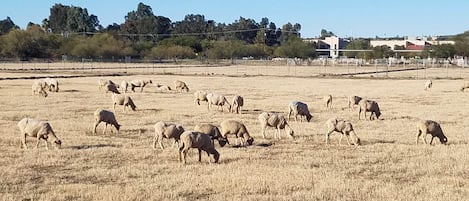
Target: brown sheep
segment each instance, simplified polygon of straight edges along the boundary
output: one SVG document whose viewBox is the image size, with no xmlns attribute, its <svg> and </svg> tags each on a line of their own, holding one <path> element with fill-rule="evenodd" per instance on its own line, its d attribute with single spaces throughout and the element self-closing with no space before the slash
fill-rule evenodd
<svg viewBox="0 0 469 201">
<path fill-rule="evenodd" d="M 183 91 L 188 92 L 189 92 L 189 89 L 186 83 L 182 81 L 178 80 L 176 80 L 174 81 L 175 89 L 178 91 L 182 93 Z"/>
<path fill-rule="evenodd" d="M 237 114 L 241 113 L 242 109 L 241 109 L 244 104 L 244 98 L 241 96 L 237 95 L 235 96 L 234 96 L 232 100 L 231 105 L 229 105 L 229 111 L 232 112 L 236 111 Z"/>
<path fill-rule="evenodd" d="M 363 98 L 358 96 L 352 95 L 348 97 L 348 107 L 349 109 L 353 109 L 353 106 L 358 105 L 358 104 L 362 99 Z"/>
<path fill-rule="evenodd" d="M 369 119 L 370 120 L 372 120 L 373 114 L 375 114 L 376 120 L 377 118 L 378 120 L 381 115 L 380 109 L 378 104 L 376 101 L 363 99 L 359 102 L 359 111 L 358 116 L 360 121 L 361 112 L 363 111 L 364 113 L 365 119 L 367 119 L 366 114 L 366 112 L 371 112 Z"/>
<path fill-rule="evenodd" d="M 227 134 L 231 134 L 236 136 L 236 141 L 238 141 L 238 138 L 241 138 L 241 146 L 245 146 L 245 142 L 249 143 L 247 144 L 251 146 L 254 140 L 253 138 L 252 138 L 247 130 L 246 126 L 242 123 L 238 121 L 232 120 L 225 120 L 220 123 L 221 130 L 221 134 L 223 138 L 227 139 Z"/>
<path fill-rule="evenodd" d="M 118 105 L 123 105 L 123 110 L 125 113 L 125 108 L 128 107 L 130 107 L 134 112 L 137 108 L 131 97 L 126 95 L 113 93 L 111 97 L 112 97 L 113 107 L 114 113 L 115 111 L 115 106 Z"/>
<path fill-rule="evenodd" d="M 285 132 L 287 136 L 293 137 L 294 133 L 294 132 L 291 128 L 287 122 L 287 121 L 283 115 L 273 113 L 263 112 L 258 117 L 258 119 L 260 123 L 263 137 L 265 140 L 265 131 L 267 127 L 272 127 L 276 128 L 276 133 L 275 131 L 274 137 L 274 139 L 277 133 L 278 139 L 281 139 L 280 133 L 280 129 L 285 129 Z"/>
<path fill-rule="evenodd" d="M 418 140 L 421 135 L 425 144 L 427 144 L 426 137 L 427 134 L 431 134 L 432 136 L 430 143 L 430 146 L 432 143 L 434 138 L 437 136 L 442 144 L 446 144 L 447 143 L 447 139 L 442 130 L 440 126 L 441 125 L 436 122 L 431 120 L 422 120 L 418 122 L 417 123 L 418 132 L 417 135 L 416 144 L 418 144 Z"/>
<path fill-rule="evenodd" d="M 225 146 L 228 141 L 227 139 L 222 137 L 221 133 L 217 126 L 216 126 L 212 124 L 198 124 L 194 127 L 194 131 L 196 131 L 207 134 L 212 137 L 212 141 L 216 139 L 217 141 L 218 139 L 219 144 L 221 147 Z"/>
<path fill-rule="evenodd" d="M 168 122 L 159 121 L 154 125 L 155 133 L 154 139 L 153 142 L 153 148 L 156 149 L 156 143 L 159 142 L 160 147 L 162 150 L 164 149 L 162 141 L 163 138 L 172 139 L 170 138 L 174 139 L 173 147 L 176 143 L 178 143 L 180 139 L 180 135 L 185 131 L 183 127 L 180 125 L 174 123 Z"/>
<path fill-rule="evenodd" d="M 31 118 L 24 118 L 19 121 L 17 125 L 19 128 L 22 140 L 22 147 L 27 148 L 26 141 L 26 137 L 28 136 L 37 138 L 36 147 L 37 149 L 42 138 L 45 141 L 46 149 L 48 149 L 48 142 L 47 140 L 50 135 L 53 138 L 56 148 L 60 148 L 61 144 L 62 144 L 61 140 L 58 139 L 53 130 L 49 122 Z"/>
<path fill-rule="evenodd" d="M 341 145 L 341 141 L 344 134 L 347 138 L 347 142 L 349 146 L 350 145 L 350 141 L 349 137 L 351 132 L 355 137 L 356 141 L 352 143 L 357 146 L 360 144 L 360 139 L 357 135 L 351 123 L 351 122 L 341 119 L 335 118 L 331 118 L 326 121 L 327 130 L 328 128 L 326 135 L 326 145 L 330 144 L 329 143 L 329 138 L 330 134 L 334 132 L 338 132 L 342 134 L 339 140 L 339 145 Z"/>
<path fill-rule="evenodd" d="M 116 129 L 118 135 L 119 130 L 121 125 L 119 125 L 117 121 L 113 112 L 106 110 L 101 109 L 97 109 L 94 113 L 94 116 L 95 120 L 93 133 L 96 134 L 96 129 L 100 122 L 104 122 L 105 123 L 105 127 L 103 130 L 103 135 L 104 135 L 108 125 L 109 124 L 113 125 Z"/>
<path fill-rule="evenodd" d="M 186 162 L 186 157 L 187 153 L 190 148 L 197 148 L 198 150 L 198 157 L 199 155 L 198 161 L 201 162 L 201 152 L 204 151 L 210 156 L 210 154 L 212 154 L 214 158 L 214 163 L 218 163 L 220 155 L 213 145 L 211 137 L 208 135 L 200 132 L 194 131 L 185 131 L 185 132 L 181 134 L 180 139 L 181 139 L 181 143 L 179 147 L 179 161 L 181 161 L 184 165 Z"/>
<path fill-rule="evenodd" d="M 323 100 L 325 104 L 325 106 L 327 109 L 332 108 L 332 95 L 327 95 L 323 97 Z"/>
<path fill-rule="evenodd" d="M 298 115 L 303 116 L 305 116 L 307 121 L 310 122 L 310 121 L 312 117 L 311 113 L 309 111 L 307 104 L 304 103 L 299 101 L 293 101 L 289 104 L 288 109 L 289 107 L 288 116 L 288 120 L 290 120 L 290 116 L 293 114 L 295 118 L 295 121 L 297 121 L 297 117 Z"/>
</svg>

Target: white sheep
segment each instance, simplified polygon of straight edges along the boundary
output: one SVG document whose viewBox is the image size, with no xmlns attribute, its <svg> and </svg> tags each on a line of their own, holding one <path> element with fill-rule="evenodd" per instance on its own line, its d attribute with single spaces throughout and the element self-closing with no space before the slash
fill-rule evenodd
<svg viewBox="0 0 469 201">
<path fill-rule="evenodd" d="M 36 95 L 37 92 L 37 95 L 42 95 L 43 97 L 47 97 L 48 95 L 48 94 L 45 89 L 47 86 L 47 84 L 43 81 L 45 80 L 40 79 L 39 80 L 35 80 L 32 85 L 32 95 Z"/>
<path fill-rule="evenodd" d="M 242 109 L 241 109 L 244 104 L 244 98 L 242 96 L 236 95 L 235 95 L 232 100 L 231 105 L 229 107 L 229 111 L 232 112 L 236 111 L 237 114 L 241 113 Z"/>
<path fill-rule="evenodd" d="M 444 134 L 439 123 L 431 120 L 422 120 L 418 122 L 417 123 L 417 127 L 418 131 L 417 135 L 416 144 L 418 144 L 419 138 L 421 135 L 425 144 L 427 144 L 426 137 L 427 134 L 431 134 L 432 138 L 431 137 L 430 146 L 432 143 L 434 138 L 437 136 L 442 144 L 446 144 L 447 142 L 447 138 Z"/>
<path fill-rule="evenodd" d="M 172 90 L 170 86 L 163 84 L 156 84 L 156 86 L 157 90 L 161 92 L 164 91 L 170 91 Z"/>
<path fill-rule="evenodd" d="M 59 90 L 59 84 L 58 80 L 57 80 L 53 78 L 45 78 L 44 81 L 46 84 L 50 92 L 58 92 Z"/>
<path fill-rule="evenodd" d="M 323 97 L 323 100 L 325 104 L 325 107 L 329 109 L 330 108 L 332 108 L 332 95 L 327 95 Z"/>
<path fill-rule="evenodd" d="M 352 133 L 356 140 L 352 143 L 356 146 L 360 145 L 360 139 L 357 135 L 352 125 L 349 121 L 337 118 L 331 118 L 326 121 L 327 130 L 328 129 L 326 133 L 326 145 L 330 144 L 329 143 L 329 137 L 334 131 L 337 132 L 341 133 L 341 136 L 339 140 L 339 145 L 341 145 L 341 141 L 344 134 L 347 138 L 347 142 L 349 146 L 350 144 L 350 133 Z"/>
<path fill-rule="evenodd" d="M 129 83 L 127 81 L 123 80 L 120 85 L 120 89 L 121 88 L 123 93 L 127 93 L 128 91 Z"/>
<path fill-rule="evenodd" d="M 180 161 L 184 164 L 186 163 L 186 159 L 187 153 L 190 148 L 197 148 L 198 150 L 199 162 L 201 162 L 201 152 L 204 151 L 210 156 L 210 154 L 212 154 L 214 158 L 214 163 L 218 163 L 220 155 L 218 151 L 216 151 L 211 138 L 209 135 L 200 132 L 194 131 L 185 131 L 185 132 L 181 134 L 180 139 L 181 137 L 181 143 L 179 147 L 179 161 Z"/>
<path fill-rule="evenodd" d="M 425 82 L 425 86 L 424 90 L 428 90 L 432 88 L 432 80 L 428 80 Z"/>
<path fill-rule="evenodd" d="M 176 143 L 178 143 L 180 139 L 180 135 L 185 131 L 183 127 L 180 125 L 171 122 L 167 122 L 159 121 L 154 125 L 155 133 L 153 143 L 153 148 L 156 149 L 156 143 L 159 142 L 160 147 L 162 150 L 164 149 L 162 141 L 163 138 L 172 139 L 170 138 L 174 139 L 173 147 Z"/>
<path fill-rule="evenodd" d="M 104 122 L 105 123 L 105 127 L 103 130 L 103 135 L 104 135 L 108 125 L 109 124 L 113 125 L 116 129 L 118 134 L 121 125 L 119 125 L 117 121 L 113 112 L 106 110 L 101 109 L 97 109 L 94 113 L 94 116 L 95 120 L 93 133 L 96 134 L 96 129 L 100 122 Z"/>
<path fill-rule="evenodd" d="M 175 89 L 180 92 L 182 93 L 183 91 L 188 92 L 189 90 L 189 89 L 186 83 L 182 81 L 178 80 L 175 80 L 174 83 Z"/>
<path fill-rule="evenodd" d="M 129 107 L 134 111 L 136 110 L 136 106 L 131 97 L 127 95 L 113 93 L 111 97 L 112 97 L 113 107 L 114 113 L 115 111 L 115 106 L 118 105 L 123 105 L 123 110 L 125 113 L 125 109 L 127 106 Z"/>
<path fill-rule="evenodd" d="M 194 93 L 194 98 L 195 96 L 194 102 L 195 104 L 200 105 L 200 101 L 203 101 L 208 102 L 207 98 L 207 94 L 208 94 L 206 91 L 198 90 L 195 92 Z"/>
<path fill-rule="evenodd" d="M 251 146 L 254 140 L 250 135 L 245 125 L 242 123 L 238 121 L 234 120 L 223 120 L 220 125 L 221 129 L 221 134 L 223 138 L 227 139 L 227 135 L 230 134 L 235 135 L 236 139 L 236 144 L 238 144 L 238 138 L 241 138 L 241 146 L 245 146 L 245 142 L 249 143 L 247 144 Z"/>
<path fill-rule="evenodd" d="M 280 131 L 282 129 L 284 129 L 287 136 L 293 137 L 294 133 L 294 131 L 292 130 L 284 116 L 279 114 L 266 112 L 262 112 L 258 117 L 258 119 L 260 123 L 263 137 L 265 140 L 265 131 L 267 127 L 272 127 L 276 128 L 276 131 L 274 135 L 274 139 L 276 138 L 275 136 L 277 135 L 279 140 L 280 138 L 281 140 Z"/>
<path fill-rule="evenodd" d="M 219 110 L 220 108 L 223 113 L 223 107 L 226 103 L 227 104 L 229 109 L 231 106 L 229 102 L 227 100 L 225 96 L 220 94 L 214 93 L 208 93 L 206 97 L 207 97 L 208 103 L 208 107 L 209 111 L 213 106 L 211 105 L 215 105 L 219 106 Z"/>
<path fill-rule="evenodd" d="M 38 148 L 39 143 L 42 138 L 45 141 L 46 149 L 48 149 L 48 142 L 47 140 L 49 136 L 51 136 L 56 146 L 56 148 L 60 148 L 61 144 L 62 144 L 61 140 L 58 139 L 53 130 L 49 122 L 31 118 L 24 118 L 19 121 L 17 125 L 19 128 L 21 136 L 22 147 L 23 147 L 27 149 L 26 140 L 27 136 L 34 137 L 36 137 L 37 141 L 36 144 L 36 148 Z"/>
<path fill-rule="evenodd" d="M 460 90 L 463 91 L 468 88 L 469 88 L 469 80 L 465 80 L 467 81 L 464 81 L 463 85 Z"/>
<path fill-rule="evenodd" d="M 98 86 L 100 91 L 108 84 L 117 85 L 111 80 L 103 79 L 99 79 L 98 82 Z"/>
<path fill-rule="evenodd" d="M 133 92 L 135 92 L 135 88 L 138 87 L 140 87 L 140 92 L 143 92 L 143 89 L 146 85 L 154 83 L 151 81 L 153 80 L 145 79 L 138 79 L 130 81 L 129 85 L 130 85 L 132 93 Z"/>
<path fill-rule="evenodd" d="M 298 115 L 303 116 L 305 116 L 307 121 L 310 122 L 312 116 L 309 111 L 307 104 L 304 103 L 299 101 L 291 101 L 288 107 L 289 108 L 288 115 L 288 120 L 290 120 L 290 116 L 293 114 L 295 118 L 295 121 L 297 121 L 297 117 Z"/>
<path fill-rule="evenodd" d="M 361 112 L 363 111 L 364 113 L 365 119 L 367 119 L 366 114 L 366 112 L 371 112 L 369 119 L 370 120 L 372 120 L 373 114 L 375 114 L 376 119 L 380 119 L 379 118 L 381 114 L 379 106 L 377 102 L 372 100 L 370 100 L 362 99 L 359 103 L 359 111 L 358 116 L 360 121 Z"/>
<path fill-rule="evenodd" d="M 353 106 L 358 105 L 358 104 L 362 99 L 363 98 L 358 96 L 352 95 L 348 97 L 348 107 L 349 109 L 353 109 Z"/>
<path fill-rule="evenodd" d="M 212 142 L 216 139 L 219 143 L 221 147 L 225 146 L 226 142 L 227 144 L 227 139 L 222 137 L 221 133 L 217 126 L 214 126 L 216 125 L 205 123 L 207 124 L 198 124 L 194 127 L 194 131 L 200 132 L 208 135 L 211 136 Z"/>
</svg>

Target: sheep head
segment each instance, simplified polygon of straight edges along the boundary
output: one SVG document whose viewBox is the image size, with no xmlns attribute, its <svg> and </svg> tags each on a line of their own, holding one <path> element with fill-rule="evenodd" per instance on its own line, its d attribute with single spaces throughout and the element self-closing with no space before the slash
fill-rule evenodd
<svg viewBox="0 0 469 201">
<path fill-rule="evenodd" d="M 306 116 L 307 122 L 310 122 L 312 118 L 312 115 L 311 114 L 307 114 Z"/>
<path fill-rule="evenodd" d="M 245 141 L 249 144 L 247 145 L 252 145 L 254 140 L 252 137 L 250 137 Z"/>
<path fill-rule="evenodd" d="M 57 139 L 55 140 L 54 141 L 56 148 L 61 148 L 61 144 L 62 144 L 61 140 Z"/>
<path fill-rule="evenodd" d="M 216 139 L 218 140 L 220 146 L 223 147 L 228 143 L 228 140 L 226 138 L 220 137 Z"/>
<path fill-rule="evenodd" d="M 445 135 L 444 137 L 443 133 L 441 136 L 438 136 L 439 140 L 440 140 L 441 144 L 446 144 L 447 143 L 447 139 Z"/>
</svg>

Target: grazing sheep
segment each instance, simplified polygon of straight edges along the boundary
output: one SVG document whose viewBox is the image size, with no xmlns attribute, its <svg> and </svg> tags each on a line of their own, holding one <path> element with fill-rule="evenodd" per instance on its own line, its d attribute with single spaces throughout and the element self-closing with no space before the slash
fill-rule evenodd
<svg viewBox="0 0 469 201">
<path fill-rule="evenodd" d="M 47 86 L 47 84 L 42 80 L 35 80 L 32 85 L 32 95 L 36 95 L 37 92 L 37 95 L 42 95 L 43 97 L 47 97 L 48 95 L 48 94 L 45 89 Z"/>
<path fill-rule="evenodd" d="M 168 139 L 173 138 L 174 140 L 173 146 L 175 145 L 174 144 L 178 143 L 180 139 L 180 135 L 185 131 L 183 127 L 180 125 L 174 123 L 159 121 L 154 125 L 155 133 L 153 144 L 153 148 L 156 149 L 156 143 L 159 142 L 160 147 L 162 150 L 164 149 L 162 141 L 163 137 Z"/>
<path fill-rule="evenodd" d="M 211 136 L 212 142 L 216 139 L 219 143 L 222 148 L 227 142 L 227 139 L 222 137 L 221 133 L 217 126 L 210 124 L 199 124 L 195 126 L 194 131 L 200 132 L 208 135 Z"/>
<path fill-rule="evenodd" d="M 185 132 L 181 134 L 180 139 L 181 137 L 181 143 L 179 147 L 179 161 L 180 161 L 184 164 L 186 163 L 186 159 L 187 153 L 190 148 L 197 148 L 198 150 L 199 162 L 201 162 L 201 152 L 204 151 L 210 156 L 210 154 L 212 154 L 214 158 L 214 163 L 218 163 L 220 155 L 218 151 L 216 151 L 211 138 L 209 135 L 200 132 L 194 131 L 185 131 Z"/>
<path fill-rule="evenodd" d="M 295 118 L 295 121 L 297 121 L 297 117 L 298 115 L 303 116 L 305 116 L 307 121 L 310 122 L 312 116 L 309 111 L 307 104 L 304 103 L 299 101 L 292 101 L 289 105 L 288 120 L 290 120 L 290 116 L 293 114 Z"/>
<path fill-rule="evenodd" d="M 460 90 L 463 91 L 468 88 L 469 88 L 469 81 L 465 81 L 463 85 Z"/>
<path fill-rule="evenodd" d="M 183 91 L 188 92 L 189 90 L 189 89 L 185 82 L 178 80 L 176 80 L 174 81 L 175 89 L 178 91 L 182 93 Z"/>
<path fill-rule="evenodd" d="M 294 133 L 294 131 L 292 130 L 284 116 L 279 114 L 274 113 L 262 112 L 258 117 L 258 119 L 260 123 L 263 137 L 265 140 L 265 131 L 268 126 L 276 128 L 276 131 L 274 135 L 274 139 L 276 138 L 275 136 L 278 135 L 278 139 L 281 139 L 280 133 L 280 129 L 285 129 L 285 132 L 287 136 L 293 137 Z"/>
<path fill-rule="evenodd" d="M 432 144 L 434 137 L 438 137 L 442 145 L 447 143 L 447 139 L 442 130 L 439 123 L 436 122 L 431 120 L 422 120 L 418 122 L 417 123 L 418 132 L 417 135 L 416 144 L 418 144 L 419 137 L 422 136 L 422 138 L 425 144 L 427 144 L 426 137 L 427 134 L 431 134 L 432 136 L 430 143 L 430 145 Z"/>
<path fill-rule="evenodd" d="M 220 107 L 219 108 L 223 113 L 223 107 L 226 103 L 227 104 L 229 109 L 231 106 L 224 95 L 219 94 L 215 93 L 208 93 L 206 97 L 208 101 L 208 109 L 210 110 L 212 107 L 212 105 L 216 105 Z"/>
<path fill-rule="evenodd" d="M 44 81 L 49 89 L 50 92 L 58 92 L 59 90 L 59 84 L 58 80 L 57 80 L 53 78 L 45 78 Z"/>
<path fill-rule="evenodd" d="M 241 113 L 242 109 L 241 108 L 244 104 L 244 100 L 242 96 L 236 95 L 235 95 L 232 100 L 231 105 L 229 107 L 229 111 L 232 112 L 236 111 L 237 114 Z"/>
<path fill-rule="evenodd" d="M 101 91 L 107 84 L 116 85 L 112 80 L 100 79 L 98 81 L 99 90 Z"/>
<path fill-rule="evenodd" d="M 377 102 L 372 100 L 370 100 L 362 99 L 359 103 L 359 111 L 358 116 L 360 121 L 361 112 L 363 111 L 364 113 L 365 119 L 367 119 L 366 114 L 366 112 L 371 112 L 369 119 L 371 121 L 374 113 L 376 117 L 378 120 L 381 114 L 379 106 Z"/>
<path fill-rule="evenodd" d="M 127 106 L 129 107 L 134 111 L 136 110 L 136 106 L 133 101 L 131 97 L 126 95 L 119 94 L 113 93 L 111 97 L 112 97 L 113 105 L 113 109 L 115 113 L 115 108 L 116 104 L 119 105 L 123 105 L 123 110 L 125 113 L 125 109 Z"/>
<path fill-rule="evenodd" d="M 348 105 L 349 109 L 353 109 L 353 106 L 358 105 L 358 104 L 362 99 L 363 98 L 358 96 L 352 95 L 348 97 Z"/>
<path fill-rule="evenodd" d="M 356 140 L 356 141 L 352 143 L 356 146 L 360 145 L 360 139 L 357 135 L 350 121 L 336 118 L 331 118 L 326 121 L 327 130 L 328 129 L 326 133 L 326 145 L 330 144 L 329 143 L 329 135 L 335 131 L 341 133 L 341 136 L 339 140 L 339 145 L 341 145 L 341 141 L 344 134 L 347 138 L 347 142 L 349 146 L 350 144 L 350 133 L 351 133 L 355 136 Z"/>
<path fill-rule="evenodd" d="M 332 95 L 326 95 L 328 96 L 324 96 L 323 100 L 325 104 L 326 108 L 332 108 Z"/>
<path fill-rule="evenodd" d="M 249 143 L 247 144 L 251 146 L 254 140 L 250 135 L 245 125 L 242 123 L 238 121 L 232 120 L 225 120 L 220 123 L 221 130 L 221 134 L 223 138 L 227 139 L 227 134 L 231 134 L 236 136 L 236 141 L 238 141 L 238 138 L 241 138 L 241 146 L 245 146 L 245 142 Z"/>
<path fill-rule="evenodd" d="M 428 90 L 432 88 L 432 80 L 428 80 L 425 82 L 425 86 L 424 90 Z"/>
<path fill-rule="evenodd" d="M 109 84 L 106 84 L 104 88 L 105 88 L 105 93 L 111 92 L 116 94 L 120 94 L 120 93 L 117 88 L 119 87 L 117 85 L 108 83 Z"/>
<path fill-rule="evenodd" d="M 104 122 L 105 123 L 105 127 L 103 130 L 103 136 L 105 133 L 105 131 L 108 125 L 109 124 L 113 125 L 116 129 L 118 134 L 121 125 L 119 125 L 117 121 L 113 112 L 101 109 L 97 109 L 94 113 L 95 122 L 94 125 L 94 129 L 93 133 L 96 134 L 96 129 L 100 122 Z"/>
<path fill-rule="evenodd" d="M 146 85 L 154 83 L 151 81 L 153 80 L 145 79 L 147 80 L 141 79 L 136 79 L 138 80 L 133 80 L 129 82 L 131 89 L 131 91 L 134 92 L 136 87 L 140 87 L 140 92 L 143 92 L 143 89 Z"/>
<path fill-rule="evenodd" d="M 46 149 L 48 149 L 48 142 L 47 140 L 50 135 L 53 138 L 56 148 L 60 148 L 61 144 L 62 144 L 61 140 L 58 139 L 53 130 L 49 122 L 35 119 L 31 118 L 24 118 L 19 121 L 17 125 L 19 128 L 22 140 L 22 147 L 26 148 L 27 149 L 26 141 L 26 137 L 28 136 L 37 138 L 36 147 L 37 149 L 41 138 L 45 141 Z"/>
<path fill-rule="evenodd" d="M 172 90 L 170 86 L 162 84 L 157 84 L 156 87 L 158 91 L 170 91 Z"/>
<path fill-rule="evenodd" d="M 123 93 L 127 93 L 128 91 L 129 83 L 127 81 L 123 80 L 120 85 L 120 89 L 121 88 Z"/>
<path fill-rule="evenodd" d="M 194 93 L 195 100 L 193 101 L 198 105 L 200 105 L 200 101 L 203 101 L 208 102 L 207 97 L 207 93 L 206 91 L 198 90 L 195 92 Z"/>
</svg>

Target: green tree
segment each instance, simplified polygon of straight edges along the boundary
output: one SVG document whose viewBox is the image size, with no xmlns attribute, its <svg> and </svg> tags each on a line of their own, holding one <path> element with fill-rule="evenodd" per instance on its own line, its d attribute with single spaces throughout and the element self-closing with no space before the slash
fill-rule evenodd
<svg viewBox="0 0 469 201">
<path fill-rule="evenodd" d="M 321 33 L 320 37 L 321 39 L 325 39 L 327 37 L 335 36 L 335 34 L 333 32 L 329 31 L 328 31 L 325 29 L 321 29 Z"/>
<path fill-rule="evenodd" d="M 456 45 L 448 44 L 442 44 L 440 45 L 433 45 L 431 48 L 432 51 L 429 53 L 432 57 L 437 58 L 450 58 L 454 57 L 457 53 L 455 46 Z"/>
<path fill-rule="evenodd" d="M 240 17 L 239 19 L 232 23 L 227 26 L 227 30 L 228 32 L 232 32 L 234 37 L 232 37 L 232 38 L 246 42 L 252 44 L 257 36 L 257 32 L 259 28 L 259 24 L 254 21 L 256 20 Z"/>
<path fill-rule="evenodd" d="M 43 26 L 47 26 L 46 30 L 50 28 L 53 33 L 64 33 L 71 32 L 69 33 L 78 32 L 94 32 L 98 30 L 102 29 L 102 27 L 99 23 L 98 17 L 94 15 L 89 15 L 87 10 L 88 9 L 74 6 L 65 6 L 61 4 L 55 4 L 50 10 L 50 15 L 48 20 L 43 20 Z"/>
<path fill-rule="evenodd" d="M 454 37 L 455 45 L 454 45 L 456 52 L 457 55 L 462 56 L 469 56 L 469 31 L 466 32 L 461 34 L 459 34 Z"/>
<path fill-rule="evenodd" d="M 159 39 L 154 37 L 158 34 L 166 34 L 170 33 L 171 23 L 170 19 L 162 16 L 156 16 L 154 15 L 151 7 L 142 3 L 139 3 L 136 11 L 132 11 L 128 13 L 125 17 L 125 23 L 121 25 L 121 31 L 126 34 L 129 34 L 132 39 L 136 39 L 143 40 L 145 39 L 150 40 L 155 40 Z M 134 34 L 139 35 L 138 39 L 133 37 Z"/>
<path fill-rule="evenodd" d="M 316 53 L 314 45 L 310 43 L 306 43 L 301 40 L 301 38 L 297 37 L 290 37 L 287 41 L 282 44 L 282 45 L 275 49 L 274 54 L 274 56 L 280 57 L 293 58 L 312 58 L 316 57 Z"/>
<path fill-rule="evenodd" d="M 4 20 L 1 20 L 0 23 L 0 35 L 3 35 L 9 32 L 10 30 L 14 29 L 18 29 L 20 28 L 16 25 L 14 23 L 11 19 L 12 18 L 8 17 Z"/>
<path fill-rule="evenodd" d="M 371 49 L 370 42 L 369 40 L 365 39 L 357 39 L 352 41 L 344 48 L 347 50 L 369 50 Z M 350 52 L 347 51 L 343 52 L 343 55 L 348 57 L 351 58 L 359 58 L 366 59 L 370 58 L 370 52 Z"/>
<path fill-rule="evenodd" d="M 184 20 L 174 23 L 173 33 L 176 34 L 195 34 L 194 36 L 200 39 L 206 38 L 205 37 L 205 33 L 209 32 L 209 22 L 205 20 L 205 16 L 198 14 L 191 14 L 185 16 Z"/>
<path fill-rule="evenodd" d="M 6 34 L 2 36 L 3 46 L 2 54 L 6 56 L 19 58 L 23 59 L 32 58 L 42 58 L 49 57 L 48 50 L 48 40 L 45 33 L 41 27 L 32 25 L 33 26 L 29 26 L 27 30 L 23 30 L 15 29 Z"/>
<path fill-rule="evenodd" d="M 377 59 L 387 58 L 393 56 L 393 53 L 390 47 L 385 45 L 381 45 L 383 46 L 379 46 L 373 47 L 372 58 Z"/>
</svg>

